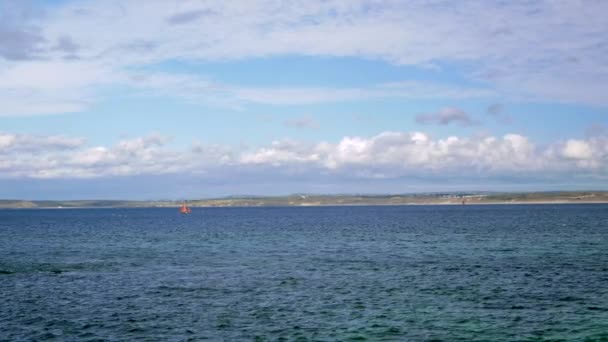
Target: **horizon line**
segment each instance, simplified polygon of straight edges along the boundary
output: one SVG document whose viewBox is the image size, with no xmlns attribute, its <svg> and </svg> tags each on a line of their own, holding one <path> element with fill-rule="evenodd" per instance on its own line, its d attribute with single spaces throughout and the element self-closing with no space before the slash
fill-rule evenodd
<svg viewBox="0 0 608 342">
<path fill-rule="evenodd" d="M 543 194 L 566 193 L 608 193 L 608 190 L 594 189 L 583 189 L 579 190 L 549 190 L 527 191 L 499 191 L 491 190 L 469 191 L 465 190 L 451 191 L 430 191 L 390 193 L 362 193 L 349 193 L 345 192 L 337 193 L 293 193 L 277 195 L 244 194 L 238 195 L 231 195 L 211 197 L 170 198 L 142 199 L 114 198 L 89 198 L 67 199 L 55 198 L 57 199 L 38 199 L 0 198 L 2 202 L 16 201 L 23 202 L 67 202 L 90 201 L 111 201 L 134 202 L 172 202 L 197 201 L 235 199 L 277 198 L 284 198 L 296 196 L 336 197 L 357 197 L 355 196 L 370 197 L 403 196 L 430 195 L 450 195 L 459 196 L 492 194 L 496 195 L 507 194 Z"/>
</svg>

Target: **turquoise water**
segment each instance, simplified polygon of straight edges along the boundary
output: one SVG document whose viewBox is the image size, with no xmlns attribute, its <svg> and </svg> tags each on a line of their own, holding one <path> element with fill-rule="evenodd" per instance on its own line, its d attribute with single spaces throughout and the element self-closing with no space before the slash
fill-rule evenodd
<svg viewBox="0 0 608 342">
<path fill-rule="evenodd" d="M 608 341 L 608 205 L 323 207 L 313 208 L 194 208 L 192 215 L 179 215 L 176 209 L 115 209 L 1 210 L 0 218 L 0 340 L 117 340 L 163 340 L 350 341 L 536 341 L 555 340 Z"/>
</svg>

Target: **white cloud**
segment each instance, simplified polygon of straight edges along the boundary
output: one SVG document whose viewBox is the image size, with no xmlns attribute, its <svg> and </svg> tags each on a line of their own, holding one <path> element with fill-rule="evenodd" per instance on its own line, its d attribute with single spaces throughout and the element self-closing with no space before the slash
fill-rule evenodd
<svg viewBox="0 0 608 342">
<path fill-rule="evenodd" d="M 574 176 L 592 179 L 608 178 L 608 138 L 604 136 L 580 140 L 557 141 L 545 147 L 538 146 L 527 137 L 517 134 L 508 134 L 501 137 L 487 136 L 458 137 L 454 136 L 435 139 L 423 132 L 384 132 L 371 137 L 345 137 L 337 142 L 304 143 L 296 141 L 276 141 L 269 145 L 253 149 L 238 149 L 220 145 L 207 145 L 196 142 L 187 148 L 176 148 L 169 144 L 171 138 L 157 134 L 120 141 L 112 146 L 87 146 L 85 139 L 60 136 L 37 136 L 0 133 L 0 178 L 20 178 L 69 179 L 128 176 L 148 176 L 174 174 L 208 176 L 228 183 L 241 172 L 258 179 L 272 180 L 278 177 L 296 176 L 319 180 L 325 177 L 335 177 L 347 179 L 395 179 L 412 177 L 438 180 L 463 178 L 474 179 L 505 179 L 525 180 L 531 177 L 558 179 L 568 182 Z"/>
<path fill-rule="evenodd" d="M 110 83 L 114 81 L 111 70 L 95 63 L 86 62 L 50 61 L 26 61 L 28 62 L 12 63 L 4 66 L 0 71 L 0 88 L 5 89 L 34 87 L 39 90 L 49 91 L 54 90 L 82 88 L 88 86 L 93 82 L 97 84 Z"/>
<path fill-rule="evenodd" d="M 171 59 L 233 59 L 295 54 L 300 55 L 353 56 L 385 60 L 394 63 L 426 65 L 438 62 L 470 62 L 480 66 L 479 74 L 501 85 L 506 90 L 525 95 L 571 101 L 602 102 L 600 95 L 608 78 L 604 60 L 607 38 L 603 33 L 608 27 L 603 15 L 608 5 L 600 0 L 589 4 L 578 2 L 522 2 L 496 3 L 492 2 L 440 3 L 390 1 L 379 3 L 363 0 L 347 1 L 297 1 L 288 3 L 261 0 L 245 2 L 182 2 L 178 6 L 163 1 L 147 3 L 145 12 L 137 3 L 112 2 L 80 3 L 68 6 L 53 15 L 45 25 L 48 40 L 70 31 L 77 42 L 86 42 L 89 48 L 81 53 L 96 56 L 104 53 L 117 54 L 127 63 L 156 62 Z M 146 53 L 116 48 L 137 41 L 154 42 L 155 49 Z M 171 18 L 186 18 L 178 25 L 170 25 Z"/>
<path fill-rule="evenodd" d="M 17 63 L 0 63 L 0 101 L 3 105 L 0 109 L 0 116 L 17 116 L 43 114 L 50 114 L 82 111 L 91 105 L 95 100 L 97 87 L 110 84 L 114 84 L 122 77 L 112 70 L 99 64 L 90 62 L 44 61 L 37 60 Z"/>
<path fill-rule="evenodd" d="M 7 116 L 26 116 L 81 112 L 89 108 L 92 101 L 86 98 L 77 98 L 74 96 L 59 96 L 55 97 L 49 94 L 41 94 L 37 92 L 28 93 L 27 91 L 16 91 L 9 93 L 0 93 L 0 102 L 3 104 L 0 110 L 0 117 Z M 28 101 L 23 101 L 24 98 L 28 98 Z"/>
<path fill-rule="evenodd" d="M 147 1 L 144 9 L 138 2 L 114 1 L 71 1 L 51 7 L 44 16 L 23 17 L 18 6 L 5 6 L 0 27 L 0 87 L 0 102 L 9 104 L 0 110 L 0 115 L 24 115 L 79 111 L 91 105 L 99 97 L 98 87 L 109 84 L 157 90 L 162 93 L 238 107 L 240 102 L 275 104 L 303 104 L 385 98 L 467 98 L 499 93 L 503 97 L 607 105 L 604 93 L 608 80 L 605 57 L 608 53 L 607 23 L 603 13 L 608 12 L 608 3 L 601 1 L 581 2 L 573 1 L 551 2 L 450 2 L 341 0 L 280 2 L 268 0 L 237 2 L 218 1 Z M 153 72 L 135 71 L 142 66 L 169 61 L 235 60 L 280 55 L 355 57 L 381 60 L 396 64 L 409 64 L 424 68 L 435 67 L 438 73 L 442 64 L 464 65 L 472 81 L 483 81 L 483 86 L 458 87 L 417 82 L 367 85 L 359 88 L 289 87 L 278 89 L 215 84 L 207 80 L 179 75 L 162 76 Z M 132 80 L 134 75 L 147 78 L 151 85 Z M 32 101 L 15 101 L 13 94 Z"/>
<path fill-rule="evenodd" d="M 363 170 L 382 170 L 383 174 L 397 176 L 431 173 L 477 174 L 484 173 L 508 173 L 539 170 L 544 166 L 539 158 L 541 154 L 527 138 L 516 134 L 508 134 L 501 138 L 490 137 L 480 138 L 462 138 L 453 136 L 443 139 L 433 140 L 426 134 L 419 132 L 408 133 L 396 132 L 385 132 L 371 138 L 355 137 L 345 137 L 338 144 L 321 143 L 307 147 L 298 144 L 275 142 L 269 147 L 245 154 L 241 159 L 242 163 L 282 165 L 289 163 L 307 163 L 312 166 L 340 172 L 348 172 L 355 169 Z"/>
<path fill-rule="evenodd" d="M 588 159 L 592 157 L 592 150 L 590 144 L 585 141 L 573 139 L 569 139 L 566 143 L 562 151 L 563 156 L 567 158 L 576 159 Z"/>
<path fill-rule="evenodd" d="M 457 86 L 416 81 L 384 84 L 372 84 L 367 87 L 356 88 L 302 87 L 282 87 L 278 88 L 258 87 L 244 87 L 233 84 L 218 83 L 200 76 L 182 73 L 150 72 L 138 70 L 114 69 L 110 66 L 89 62 L 43 62 L 37 61 L 18 64 L 6 64 L 4 68 L 0 65 L 0 101 L 4 104 L 0 110 L 0 116 L 19 116 L 76 112 L 85 110 L 101 99 L 99 90 L 106 86 L 116 85 L 126 87 L 134 91 L 135 96 L 141 95 L 159 97 L 175 97 L 196 103 L 203 103 L 214 106 L 236 109 L 250 103 L 274 105 L 301 105 L 394 98 L 409 99 L 422 99 L 441 98 L 460 99 L 486 97 L 493 95 L 491 91 L 479 88 L 465 88 Z"/>
</svg>

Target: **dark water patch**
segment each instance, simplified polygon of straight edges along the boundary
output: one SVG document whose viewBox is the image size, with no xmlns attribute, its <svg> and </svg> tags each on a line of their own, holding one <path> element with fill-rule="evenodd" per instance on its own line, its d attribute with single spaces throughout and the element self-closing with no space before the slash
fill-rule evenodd
<svg viewBox="0 0 608 342">
<path fill-rule="evenodd" d="M 579 302 L 584 301 L 584 299 L 572 296 L 566 296 L 558 299 L 558 301 L 565 302 Z"/>
<path fill-rule="evenodd" d="M 597 311 L 608 311 L 608 308 L 600 307 L 590 306 L 592 307 L 587 307 L 588 310 Z"/>
</svg>

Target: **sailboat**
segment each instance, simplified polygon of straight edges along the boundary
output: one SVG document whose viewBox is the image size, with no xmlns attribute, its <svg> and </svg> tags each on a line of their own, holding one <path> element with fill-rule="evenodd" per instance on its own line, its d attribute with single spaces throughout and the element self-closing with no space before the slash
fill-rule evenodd
<svg viewBox="0 0 608 342">
<path fill-rule="evenodd" d="M 182 214 L 189 214 L 191 213 L 191 209 L 188 207 L 187 206 L 185 202 L 184 202 L 180 208 L 179 211 Z"/>
</svg>

